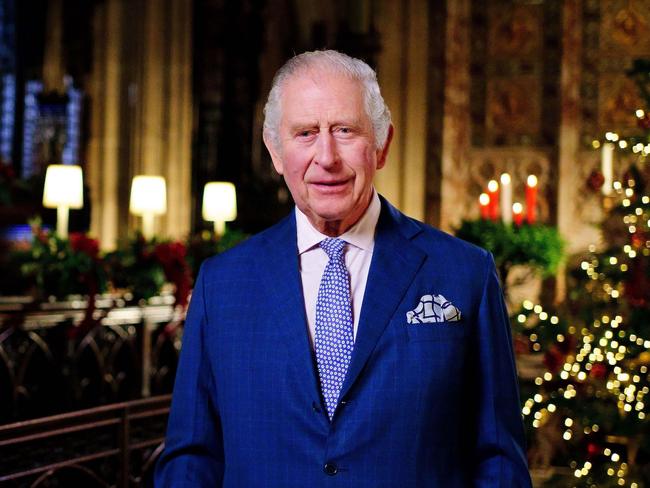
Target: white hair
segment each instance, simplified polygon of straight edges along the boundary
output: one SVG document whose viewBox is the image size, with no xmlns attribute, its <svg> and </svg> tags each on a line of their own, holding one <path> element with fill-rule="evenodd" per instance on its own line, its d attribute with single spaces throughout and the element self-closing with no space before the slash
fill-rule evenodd
<svg viewBox="0 0 650 488">
<path fill-rule="evenodd" d="M 381 94 L 375 71 L 365 62 L 334 50 L 322 50 L 302 53 L 288 60 L 275 75 L 264 110 L 265 115 L 263 129 L 267 136 L 276 148 L 280 147 L 279 129 L 281 117 L 281 100 L 283 87 L 290 78 L 298 73 L 311 69 L 325 69 L 334 73 L 344 75 L 360 82 L 363 89 L 364 103 L 367 115 L 372 123 L 376 147 L 381 150 L 386 142 L 391 121 L 391 114 Z"/>
</svg>

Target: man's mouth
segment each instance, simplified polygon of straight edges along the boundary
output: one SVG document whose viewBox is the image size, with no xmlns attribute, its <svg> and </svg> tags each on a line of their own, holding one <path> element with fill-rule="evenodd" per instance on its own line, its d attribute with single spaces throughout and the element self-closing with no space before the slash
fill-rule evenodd
<svg viewBox="0 0 650 488">
<path fill-rule="evenodd" d="M 348 180 L 340 180 L 336 181 L 317 181 L 312 184 L 315 184 L 321 186 L 338 186 L 346 184 Z"/>
<path fill-rule="evenodd" d="M 321 192 L 328 193 L 333 193 L 341 190 L 345 188 L 350 181 L 349 179 L 344 180 L 322 181 L 315 181 L 310 184 Z"/>
</svg>

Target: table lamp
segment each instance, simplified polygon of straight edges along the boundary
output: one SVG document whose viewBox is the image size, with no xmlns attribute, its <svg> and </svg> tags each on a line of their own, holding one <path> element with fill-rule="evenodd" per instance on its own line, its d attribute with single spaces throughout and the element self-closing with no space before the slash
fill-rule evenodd
<svg viewBox="0 0 650 488">
<path fill-rule="evenodd" d="M 225 231 L 225 222 L 235 220 L 237 216 L 236 193 L 235 187 L 232 183 L 224 182 L 210 182 L 205 185 L 203 197 L 202 214 L 204 219 L 210 221 L 214 221 L 214 229 L 217 236 L 223 235 Z"/>
<path fill-rule="evenodd" d="M 143 224 L 142 233 L 145 239 L 149 240 L 154 237 L 154 220 L 156 215 L 163 215 L 166 211 L 166 186 L 165 179 L 161 176 L 150 176 L 138 175 L 133 178 L 132 182 L 130 200 L 130 212 L 143 217 Z"/>
<path fill-rule="evenodd" d="M 47 167 L 43 196 L 43 206 L 47 208 L 57 208 L 57 228 L 56 232 L 59 237 L 65 239 L 68 237 L 68 225 L 69 209 L 81 209 L 83 206 L 83 179 L 81 167 L 76 165 L 64 165 L 52 164 Z"/>
</svg>

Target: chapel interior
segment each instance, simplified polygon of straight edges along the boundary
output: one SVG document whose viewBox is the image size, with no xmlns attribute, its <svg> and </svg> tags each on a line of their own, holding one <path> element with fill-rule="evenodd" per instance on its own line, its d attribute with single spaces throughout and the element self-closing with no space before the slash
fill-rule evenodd
<svg viewBox="0 0 650 488">
<path fill-rule="evenodd" d="M 293 55 L 316 49 L 335 49 L 366 61 L 376 72 L 396 130 L 386 166 L 376 174 L 375 189 L 406 214 L 488 249 L 494 254 L 511 317 L 530 467 L 535 487 L 650 487 L 650 373 L 650 0 L 134 0 L 0 0 L 0 485 L 10 487 L 88 486 L 105 487 L 150 486 L 153 467 L 162 449 L 188 299 L 200 263 L 276 223 L 294 209 L 290 193 L 274 169 L 262 139 L 263 109 L 276 70 Z"/>
</svg>

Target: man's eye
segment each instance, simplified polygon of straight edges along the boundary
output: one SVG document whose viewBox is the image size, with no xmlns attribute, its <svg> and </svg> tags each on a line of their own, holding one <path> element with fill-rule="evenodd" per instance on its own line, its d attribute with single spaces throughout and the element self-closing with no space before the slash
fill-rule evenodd
<svg viewBox="0 0 650 488">
<path fill-rule="evenodd" d="M 307 137 L 311 135 L 311 131 L 307 130 L 303 130 L 305 131 L 300 131 L 297 133 L 298 137 Z"/>
</svg>

